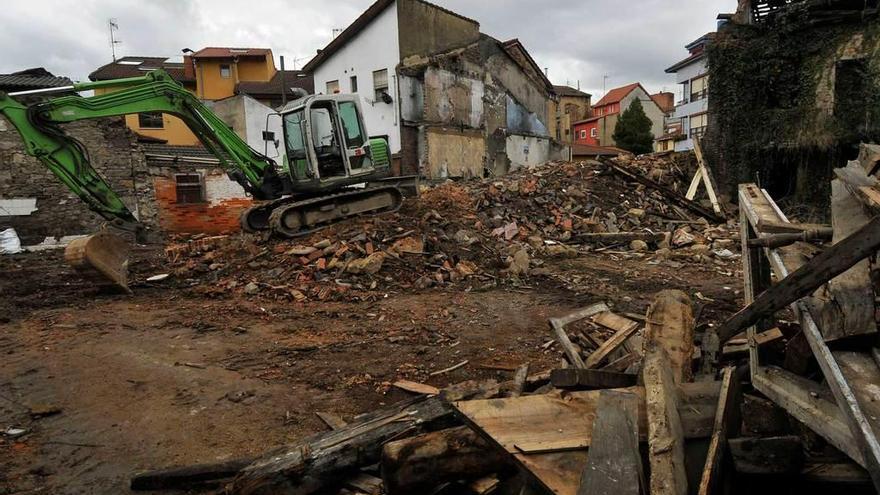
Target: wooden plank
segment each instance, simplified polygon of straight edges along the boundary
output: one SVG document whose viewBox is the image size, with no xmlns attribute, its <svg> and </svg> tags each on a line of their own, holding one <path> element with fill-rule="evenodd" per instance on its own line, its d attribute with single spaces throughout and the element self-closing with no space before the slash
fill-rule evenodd
<svg viewBox="0 0 880 495">
<path fill-rule="evenodd" d="M 762 366 L 752 376 L 752 383 L 755 388 L 838 449 L 861 465 L 865 465 L 864 459 L 854 440 L 842 411 L 835 403 L 831 391 L 826 387 L 779 368 Z"/>
<path fill-rule="evenodd" d="M 624 372 L 631 366 L 636 363 L 641 359 L 641 355 L 636 352 L 631 352 L 613 361 L 600 369 L 601 371 Z"/>
<path fill-rule="evenodd" d="M 716 214 L 722 215 L 723 211 L 716 195 L 714 181 L 707 163 L 704 158 L 701 145 L 698 139 L 694 139 L 694 149 L 698 164 L 698 172 L 701 177 L 711 203 Z M 693 199 L 693 197 L 689 197 L 688 199 Z"/>
<path fill-rule="evenodd" d="M 722 469 L 727 439 L 730 434 L 737 435 L 740 416 L 739 400 L 741 396 L 741 384 L 734 367 L 726 367 L 722 373 L 721 388 L 711 439 L 698 490 L 698 495 L 710 495 L 716 492 L 723 474 Z"/>
<path fill-rule="evenodd" d="M 803 446 L 799 436 L 779 436 L 777 437 L 750 437 L 730 439 L 728 443 L 732 459 L 737 472 L 749 474 L 777 475 L 799 473 L 804 463 Z"/>
<path fill-rule="evenodd" d="M 685 198 L 692 201 L 695 199 L 699 186 L 703 179 L 702 171 L 698 168 L 694 175 L 687 191 L 685 195 Z"/>
<path fill-rule="evenodd" d="M 383 490 L 383 479 L 361 472 L 348 479 L 345 483 L 346 486 L 350 488 L 369 495 L 380 495 Z"/>
<path fill-rule="evenodd" d="M 608 355 L 620 347 L 631 336 L 638 330 L 639 324 L 636 322 L 610 312 L 604 312 L 597 315 L 593 318 L 593 322 L 616 331 L 615 333 L 598 348 L 588 356 L 585 362 L 585 368 L 595 368 L 606 359 Z"/>
<path fill-rule="evenodd" d="M 746 339 L 738 339 L 736 338 L 729 340 L 727 344 L 723 346 L 722 353 L 725 357 L 731 357 L 735 355 L 748 352 L 750 348 L 750 344 L 747 337 Z M 766 344 L 783 338 L 782 332 L 778 328 L 774 328 L 754 335 L 754 344 L 759 347 Z M 745 340 L 743 343 L 739 340 Z"/>
<path fill-rule="evenodd" d="M 572 389 L 594 389 L 623 388 L 636 385 L 638 375 L 632 374 L 615 372 L 602 370 L 584 369 L 570 369 L 557 369 L 552 371 L 550 379 L 552 385 L 557 388 Z"/>
<path fill-rule="evenodd" d="M 639 397 L 637 395 L 606 391 L 601 393 L 597 402 L 596 415 L 592 428 L 593 434 L 587 463 L 582 473 L 577 495 L 639 495 L 645 486 L 639 446 L 637 417 Z"/>
<path fill-rule="evenodd" d="M 415 393 L 429 395 L 436 395 L 440 393 L 439 389 L 430 385 L 420 383 L 408 380 L 397 380 L 392 385 L 397 388 L 410 392 Z"/>
<path fill-rule="evenodd" d="M 498 447 L 510 453 L 517 464 L 533 476 L 534 480 L 546 489 L 559 495 L 572 495 L 576 493 L 582 471 L 588 457 L 586 450 L 592 438 L 592 425 L 595 418 L 595 407 L 601 391 L 558 392 L 501 399 L 458 402 L 454 404 L 464 420 Z M 706 438 L 711 434 L 721 382 L 682 383 L 681 415 L 685 438 Z M 640 400 L 638 417 L 640 442 L 647 439 L 647 421 L 644 400 Z M 631 387 L 614 391 L 635 394 L 644 397 L 644 387 Z"/>
<path fill-rule="evenodd" d="M 833 229 L 831 225 L 824 224 L 806 223 L 782 222 L 777 220 L 761 219 L 756 226 L 758 232 L 765 234 L 801 233 L 810 231 L 822 233 L 824 235 L 833 235 Z"/>
<path fill-rule="evenodd" d="M 647 311 L 646 324 L 644 335 L 646 351 L 654 346 L 663 349 L 670 360 L 670 365 L 675 383 L 682 383 L 690 380 L 692 375 L 692 358 L 694 350 L 694 319 L 692 303 L 686 293 L 676 290 L 664 290 L 657 294 L 654 301 Z"/>
<path fill-rule="evenodd" d="M 347 424 L 340 416 L 334 413 L 318 411 L 314 413 L 332 430 L 338 430 L 344 428 Z"/>
<path fill-rule="evenodd" d="M 643 378 L 645 385 L 645 394 L 649 439 L 648 437 L 650 472 L 650 494 L 655 495 L 688 495 L 686 467 L 684 453 L 684 443 L 685 437 L 679 410 L 680 392 L 677 388 L 671 363 L 671 359 L 661 347 L 648 348 L 643 368 Z"/>
<path fill-rule="evenodd" d="M 493 474 L 493 475 L 486 476 L 473 481 L 468 484 L 468 488 L 474 495 L 488 495 L 495 492 L 498 488 L 500 484 L 500 480 L 497 475 Z"/>
<path fill-rule="evenodd" d="M 850 236 L 820 253 L 756 298 L 754 302 L 738 312 L 719 327 L 717 333 L 721 342 L 725 342 L 745 328 L 810 294 L 824 284 L 874 253 L 880 245 L 880 216 L 873 219 Z"/>
<path fill-rule="evenodd" d="M 585 364 L 577 349 L 569 338 L 565 330 L 565 326 L 573 322 L 592 316 L 601 312 L 610 310 L 605 303 L 598 303 L 564 316 L 556 318 L 550 318 L 549 322 L 552 330 L 570 363 L 577 368 L 584 368 Z"/>
<path fill-rule="evenodd" d="M 200 484 L 234 477 L 241 470 L 248 466 L 253 460 L 252 458 L 231 460 L 217 463 L 186 466 L 145 472 L 137 474 L 130 479 L 130 488 L 135 491 L 148 490 L 184 490 Z"/>
</svg>

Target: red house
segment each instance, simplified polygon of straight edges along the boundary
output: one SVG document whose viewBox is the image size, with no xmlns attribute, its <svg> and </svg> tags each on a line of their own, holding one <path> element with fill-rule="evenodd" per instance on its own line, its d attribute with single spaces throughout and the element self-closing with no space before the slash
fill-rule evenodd
<svg viewBox="0 0 880 495">
<path fill-rule="evenodd" d="M 596 116 L 576 122 L 573 125 L 574 130 L 575 144 L 594 146 L 599 146 L 598 132 L 599 120 L 602 117 Z"/>
<path fill-rule="evenodd" d="M 663 133 L 663 125 L 666 114 L 659 104 L 665 102 L 663 95 L 650 95 L 640 83 L 634 83 L 609 90 L 592 108 L 592 117 L 573 124 L 575 135 L 575 144 L 607 147 L 616 145 L 613 139 L 613 133 L 621 112 L 627 108 L 636 99 L 640 100 L 646 115 L 652 122 L 652 133 L 656 136 Z"/>
</svg>

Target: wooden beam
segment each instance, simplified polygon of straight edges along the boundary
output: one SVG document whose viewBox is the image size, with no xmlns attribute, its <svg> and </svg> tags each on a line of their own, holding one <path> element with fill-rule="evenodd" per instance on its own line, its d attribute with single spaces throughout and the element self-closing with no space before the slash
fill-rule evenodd
<svg viewBox="0 0 880 495">
<path fill-rule="evenodd" d="M 642 184 L 659 191 L 665 195 L 668 199 L 679 206 L 707 219 L 714 223 L 724 223 L 724 218 L 716 214 L 712 211 L 706 209 L 694 202 L 689 200 L 682 196 L 677 192 L 667 187 L 639 174 L 627 170 L 607 160 L 600 160 L 614 172 L 624 177 Z"/>
<path fill-rule="evenodd" d="M 694 350 L 694 319 L 692 302 L 686 293 L 676 290 L 664 290 L 657 294 L 654 301 L 647 311 L 644 335 L 646 349 L 656 346 L 664 350 L 670 361 L 670 365 L 675 383 L 681 383 L 690 380 L 692 373 L 692 358 Z"/>
<path fill-rule="evenodd" d="M 231 478 L 255 460 L 247 457 L 247 459 L 237 459 L 216 463 L 195 465 L 143 472 L 133 476 L 130 482 L 130 488 L 135 491 L 148 490 L 185 490 L 199 484 Z"/>
<path fill-rule="evenodd" d="M 684 436 L 681 419 L 678 409 L 680 399 L 670 363 L 671 359 L 661 347 L 654 347 L 647 350 L 643 369 L 648 425 L 648 436 L 650 471 L 650 494 L 655 495 L 687 495 L 688 491 L 686 468 L 684 454 Z"/>
<path fill-rule="evenodd" d="M 639 326 L 637 322 L 628 319 L 610 312 L 603 312 L 596 315 L 592 320 L 596 323 L 610 329 L 615 330 L 615 333 L 588 356 L 585 362 L 585 368 L 595 368 L 605 360 L 610 354 L 621 346 L 630 337 L 638 330 Z"/>
<path fill-rule="evenodd" d="M 716 412 L 712 435 L 698 490 L 698 495 L 711 495 L 716 492 L 723 474 L 721 471 L 726 450 L 726 444 L 728 436 L 738 434 L 740 415 L 739 400 L 741 396 L 741 383 L 734 367 L 726 367 L 722 373 L 721 388 L 718 405 Z"/>
<path fill-rule="evenodd" d="M 717 333 L 721 342 L 725 342 L 745 328 L 758 322 L 761 318 L 771 315 L 811 293 L 833 278 L 846 271 L 860 261 L 873 254 L 880 246 L 880 215 L 845 239 L 825 250 L 756 298 L 754 302 L 738 312 L 718 328 Z"/>
<path fill-rule="evenodd" d="M 597 402 L 596 414 L 593 424 L 593 436 L 587 463 L 582 473 L 577 493 L 579 495 L 639 495 L 645 486 L 644 477 L 639 449 L 638 426 L 638 403 L 640 398 L 636 395 L 609 391 L 602 391 Z"/>
<path fill-rule="evenodd" d="M 637 379 L 637 375 L 610 371 L 587 369 L 577 369 L 570 368 L 566 369 L 556 369 L 551 372 L 551 383 L 555 388 L 572 389 L 595 389 L 622 388 L 636 385 Z"/>
</svg>

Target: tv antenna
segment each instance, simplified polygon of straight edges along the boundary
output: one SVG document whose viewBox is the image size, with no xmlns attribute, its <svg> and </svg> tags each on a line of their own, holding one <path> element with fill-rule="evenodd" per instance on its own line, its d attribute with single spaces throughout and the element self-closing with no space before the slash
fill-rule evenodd
<svg viewBox="0 0 880 495">
<path fill-rule="evenodd" d="M 116 53 L 115 49 L 117 44 L 123 43 L 115 38 L 115 32 L 119 29 L 117 21 L 115 18 L 109 18 L 108 21 L 108 25 L 110 36 L 110 42 L 112 54 L 112 58 L 114 62 L 117 60 Z"/>
</svg>

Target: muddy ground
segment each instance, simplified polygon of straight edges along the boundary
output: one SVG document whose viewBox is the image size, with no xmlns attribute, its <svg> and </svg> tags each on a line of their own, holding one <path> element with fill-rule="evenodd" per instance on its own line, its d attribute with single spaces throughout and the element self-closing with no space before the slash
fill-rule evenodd
<svg viewBox="0 0 880 495">
<path fill-rule="evenodd" d="M 618 312 L 644 313 L 656 291 L 672 287 L 687 291 L 698 306 L 699 324 L 717 322 L 732 312 L 740 302 L 738 260 L 693 262 L 653 260 L 650 254 L 617 253 L 610 251 L 552 262 L 553 276 L 485 290 L 429 289 L 387 294 L 376 302 L 269 302 L 244 296 L 207 298 L 188 288 L 166 283 L 136 285 L 132 296 L 97 292 L 64 265 L 59 251 L 0 257 L 0 431 L 13 426 L 27 431 L 19 437 L 0 434 L 0 493 L 128 493 L 129 476 L 140 470 L 252 456 L 327 428 L 314 413 L 328 410 L 347 418 L 408 396 L 388 384 L 402 377 L 438 386 L 476 378 L 510 379 L 516 366 L 528 361 L 535 372 L 558 365 L 562 353 L 550 341 L 547 320 L 596 301 L 607 301 Z M 163 272 L 159 253 L 141 253 L 136 269 L 141 275 Z M 454 371 L 430 377 L 430 373 L 465 360 L 470 363 Z"/>
</svg>

